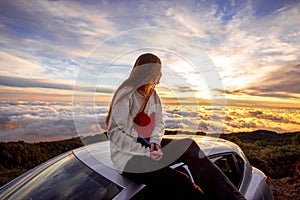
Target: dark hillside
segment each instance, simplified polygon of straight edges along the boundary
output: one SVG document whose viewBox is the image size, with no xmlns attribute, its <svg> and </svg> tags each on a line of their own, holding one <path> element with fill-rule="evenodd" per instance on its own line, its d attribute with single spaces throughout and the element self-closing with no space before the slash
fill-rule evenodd
<svg viewBox="0 0 300 200">
<path fill-rule="evenodd" d="M 68 140 L 52 142 L 26 143 L 22 141 L 14 142 L 0 142 L 0 186 L 30 169 L 53 157 L 62 153 L 78 147 L 82 146 L 82 142 L 78 139 L 72 139 Z"/>
<path fill-rule="evenodd" d="M 225 139 L 229 139 L 230 137 L 235 136 L 239 139 L 244 142 L 256 142 L 258 141 L 262 143 L 260 144 L 267 145 L 276 145 L 274 144 L 286 145 L 291 144 L 292 138 L 300 134 L 300 132 L 294 132 L 279 134 L 275 132 L 271 131 L 263 130 L 256 130 L 258 131 L 248 132 L 242 132 L 227 134 L 221 134 L 220 137 Z"/>
</svg>

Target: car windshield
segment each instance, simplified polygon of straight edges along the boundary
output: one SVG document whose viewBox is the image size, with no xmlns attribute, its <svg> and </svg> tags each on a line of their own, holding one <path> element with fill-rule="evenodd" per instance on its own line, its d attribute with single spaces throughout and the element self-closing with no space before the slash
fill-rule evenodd
<svg viewBox="0 0 300 200">
<path fill-rule="evenodd" d="M 54 164 L 44 167 L 46 169 L 36 169 L 40 172 L 37 173 L 34 171 L 26 176 L 23 184 L 15 186 L 14 190 L 9 192 L 7 197 L 10 199 L 90 199 L 111 199 L 123 189 L 102 176 L 93 171 L 79 161 L 72 153 L 55 162 Z"/>
</svg>

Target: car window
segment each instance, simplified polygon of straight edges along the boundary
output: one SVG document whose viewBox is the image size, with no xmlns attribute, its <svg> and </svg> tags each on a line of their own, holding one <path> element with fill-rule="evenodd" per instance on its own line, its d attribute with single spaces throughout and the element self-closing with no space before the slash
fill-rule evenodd
<svg viewBox="0 0 300 200">
<path fill-rule="evenodd" d="M 234 157 L 236 160 L 236 162 L 238 166 L 239 172 L 241 176 L 243 175 L 244 167 L 244 160 L 239 156 L 234 154 L 235 156 Z"/>
<path fill-rule="evenodd" d="M 28 177 L 31 177 L 26 183 L 16 188 L 9 196 L 10 199 L 87 199 L 91 200 L 96 199 L 111 199 L 120 192 L 122 188 L 113 183 L 104 177 L 93 171 L 86 166 L 82 163 L 72 154 L 71 154 L 59 160 L 50 166 L 42 170 L 37 174 L 32 177 L 29 173 Z"/>
<path fill-rule="evenodd" d="M 223 154 L 211 157 L 211 161 L 215 163 L 223 172 L 237 188 L 240 184 L 242 179 L 244 167 L 244 163 L 243 159 L 238 156 L 237 154 L 231 153 L 226 153 L 228 154 Z"/>
</svg>

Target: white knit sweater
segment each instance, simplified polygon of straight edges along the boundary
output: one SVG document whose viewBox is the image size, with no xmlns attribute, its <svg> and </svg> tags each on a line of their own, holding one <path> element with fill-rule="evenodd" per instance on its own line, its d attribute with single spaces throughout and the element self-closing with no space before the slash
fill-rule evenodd
<svg viewBox="0 0 300 200">
<path fill-rule="evenodd" d="M 144 97 L 135 90 L 133 92 L 120 99 L 117 103 L 113 105 L 111 112 L 111 116 L 109 120 L 108 127 L 108 131 L 107 131 L 110 142 L 111 159 L 114 165 L 119 171 L 121 174 L 124 169 L 127 162 L 135 155 L 150 156 L 150 149 L 142 146 L 141 144 L 137 142 L 138 133 L 134 128 L 134 124 L 133 119 L 139 111 L 143 102 Z M 154 128 L 150 139 L 150 143 L 152 142 L 160 144 L 162 136 L 164 132 L 164 123 L 162 113 L 162 109 L 161 102 L 156 92 L 154 91 L 151 96 L 149 100 L 145 109 L 145 112 L 149 115 L 154 112 L 156 113 L 156 120 Z M 119 94 L 114 95 L 121 95 L 133 89 L 129 87 L 125 87 L 118 91 Z"/>
</svg>

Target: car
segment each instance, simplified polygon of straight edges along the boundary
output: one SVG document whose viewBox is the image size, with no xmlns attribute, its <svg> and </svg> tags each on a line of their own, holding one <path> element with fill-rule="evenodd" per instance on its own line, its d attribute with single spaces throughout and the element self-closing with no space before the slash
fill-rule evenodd
<svg viewBox="0 0 300 200">
<path fill-rule="evenodd" d="M 23 174 L 0 188 L 0 199 L 87 199 L 91 200 L 96 199 L 112 199 L 116 200 L 133 199 L 143 199 L 149 196 L 149 190 L 146 185 L 137 183 L 122 175 L 114 168 L 110 156 L 110 145 L 109 141 L 104 141 L 93 144 L 87 145 L 71 151 L 62 154 L 47 161 Z M 213 162 L 219 167 L 230 180 L 248 200 L 256 200 L 263 199 L 272 200 L 273 196 L 268 183 L 268 177 L 260 170 L 252 166 L 249 162 L 239 146 L 227 140 L 206 136 L 193 136 L 193 138 L 208 157 Z M 188 175 L 193 181 L 193 178 L 186 164 L 182 163 L 177 163 L 169 167 L 180 170 Z M 167 138 L 178 138 L 191 137 L 186 135 L 166 135 Z"/>
</svg>

